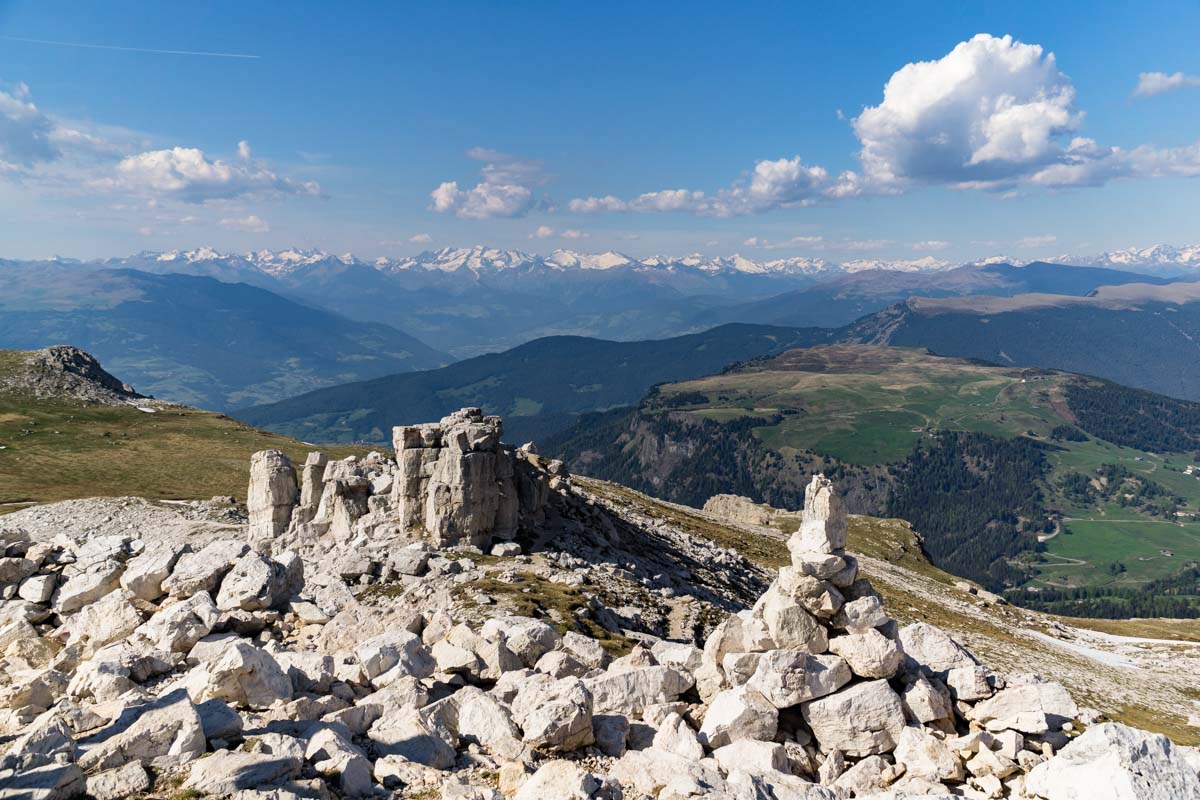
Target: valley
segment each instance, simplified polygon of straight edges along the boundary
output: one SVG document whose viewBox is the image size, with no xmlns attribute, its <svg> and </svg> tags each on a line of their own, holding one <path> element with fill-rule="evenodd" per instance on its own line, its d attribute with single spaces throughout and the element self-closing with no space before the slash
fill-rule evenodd
<svg viewBox="0 0 1200 800">
<path fill-rule="evenodd" d="M 146 393 L 178 403 L 225 411 L 330 385 L 397 372 L 431 368 L 448 362 L 449 357 L 411 336 L 386 324 L 361 322 L 248 284 L 224 282 L 211 277 L 174 274 L 157 275 L 131 270 L 96 270 L 58 264 L 0 264 L 0 348 L 33 349 L 70 343 L 94 353 Z"/>
<path fill-rule="evenodd" d="M 861 512 L 906 517 L 922 530 L 935 563 L 999 589 L 1019 589 L 1021 601 L 1062 611 L 1107 608 L 1107 614 L 1133 613 L 1127 593 L 1183 575 L 1185 588 L 1160 586 L 1167 615 L 1197 613 L 1195 580 L 1187 571 L 1200 560 L 1200 479 L 1187 472 L 1196 452 L 1188 446 L 1158 452 L 1105 440 L 1105 420 L 1119 412 L 1128 431 L 1134 418 L 1111 397 L 1129 398 L 1129 391 L 1092 379 L 1047 370 L 1007 368 L 931 356 L 921 350 L 833 345 L 789 352 L 716 375 L 657 387 L 634 412 L 612 412 L 607 428 L 590 419 L 547 445 L 579 468 L 693 505 L 722 490 L 745 494 L 788 508 L 798 507 L 794 475 L 820 467 L 840 482 L 853 507 Z M 670 452 L 703 447 L 715 438 L 727 442 L 726 469 L 714 472 L 713 460 L 673 459 Z M 1064 487 L 1072 480 L 1099 486 L 1112 480 L 1112 492 L 1071 493 Z M 1072 410 L 1094 397 L 1106 398 L 1080 420 Z M 1191 405 L 1160 398 L 1190 414 Z M 1153 497 L 1135 504 L 1139 492 Z"/>
</svg>

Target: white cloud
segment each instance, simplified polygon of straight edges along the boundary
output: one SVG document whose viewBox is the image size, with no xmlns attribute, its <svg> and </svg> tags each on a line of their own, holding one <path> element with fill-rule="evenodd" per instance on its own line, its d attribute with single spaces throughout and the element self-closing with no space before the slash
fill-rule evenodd
<svg viewBox="0 0 1200 800">
<path fill-rule="evenodd" d="M 1074 109 L 1075 92 L 1070 80 L 1058 70 L 1053 54 L 1044 54 L 1041 46 L 1024 44 L 1010 38 L 979 34 L 936 61 L 910 63 L 892 75 L 884 88 L 883 102 L 867 108 L 852 122 L 862 145 L 861 156 L 865 181 L 884 189 L 900 189 L 914 182 L 978 188 L 1017 181 L 1062 158 L 1061 137 L 1078 128 L 1083 114 Z"/>
<path fill-rule="evenodd" d="M 288 195 L 320 195 L 320 186 L 315 182 L 298 182 L 279 175 L 261 162 L 247 159 L 232 162 L 210 157 L 198 148 L 175 147 L 168 149 L 149 151 L 124 158 L 115 166 L 114 175 L 94 182 L 96 188 L 169 198 L 189 203 L 198 203 L 256 196 L 266 197 Z"/>
<path fill-rule="evenodd" d="M 485 182 L 495 184 L 511 184 L 529 186 L 544 184 L 548 178 L 544 172 L 544 165 L 542 161 L 509 154 L 486 148 L 475 147 L 468 150 L 466 154 L 469 158 L 487 163 L 479 170 Z"/>
<path fill-rule="evenodd" d="M 1022 43 L 1009 36 L 978 34 L 939 59 L 907 64 L 887 79 L 880 104 L 866 108 L 850 122 L 860 142 L 860 169 L 835 175 L 821 166 L 807 165 L 798 157 L 757 161 L 748 179 L 712 193 L 686 189 L 659 190 L 624 199 L 611 195 L 571 199 L 567 207 L 574 213 L 633 212 L 683 212 L 707 216 L 728 217 L 810 205 L 865 194 L 898 194 L 920 185 L 995 191 L 999 197 L 1019 197 L 1019 188 L 1095 186 L 1120 178 L 1200 175 L 1200 144 L 1169 149 L 1145 145 L 1130 150 L 1100 145 L 1076 134 L 1085 116 L 1076 106 L 1076 92 L 1069 77 L 1059 71 L 1055 57 L 1039 45 Z M 1137 94 L 1148 94 L 1200 83 L 1200 77 L 1179 74 L 1145 73 Z"/>
<path fill-rule="evenodd" d="M 1054 235 L 1035 235 L 1024 237 L 1013 242 L 1017 247 L 1026 248 L 1030 248 L 1043 247 L 1055 244 L 1058 238 Z"/>
<path fill-rule="evenodd" d="M 816 249 L 824 243 L 824 238 L 820 236 L 797 236 L 781 241 L 775 241 L 756 236 L 752 236 L 743 241 L 743 246 L 770 250 L 777 249 L 806 247 Z"/>
<path fill-rule="evenodd" d="M 427 233 L 418 233 L 408 238 L 408 243 L 425 244 L 430 243 L 432 239 L 431 235 Z"/>
<path fill-rule="evenodd" d="M 941 240 L 926 240 L 924 241 L 914 242 L 909 246 L 914 250 L 941 250 L 946 249 L 952 246 L 950 242 Z"/>
<path fill-rule="evenodd" d="M 55 160 L 60 156 L 59 146 L 55 140 L 55 124 L 35 106 L 31 98 L 28 86 L 19 83 L 9 91 L 0 90 L 0 173 L 28 168 L 37 163 Z"/>
<path fill-rule="evenodd" d="M 252 214 L 241 218 L 224 218 L 220 220 L 220 225 L 229 229 L 245 232 L 256 233 L 264 233 L 269 232 L 270 228 L 268 223 L 256 215 Z"/>
<path fill-rule="evenodd" d="M 445 181 L 430 193 L 432 210 L 439 213 L 455 213 L 458 217 L 466 219 L 510 218 L 525 216 L 536 204 L 533 188 L 547 181 L 542 162 L 478 147 L 467 151 L 467 157 L 487 163 L 480 169 L 481 181 L 471 189 L 461 189 L 456 181 Z"/>
<path fill-rule="evenodd" d="M 842 243 L 841 249 L 852 251 L 870 251 L 883 249 L 896 243 L 889 240 L 849 240 Z"/>
<path fill-rule="evenodd" d="M 228 162 L 195 148 L 181 147 L 148 150 L 152 143 L 143 135 L 116 127 L 66 122 L 38 110 L 26 85 L 18 84 L 9 91 L 0 90 L 0 176 L 19 181 L 31 188 L 67 194 L 106 193 L 127 194 L 149 202 L 175 201 L 194 203 L 250 197 L 263 198 L 291 195 L 319 195 L 320 187 L 314 182 L 300 182 L 281 175 L 263 162 L 253 159 L 248 142 L 238 142 L 236 159 Z"/>
<path fill-rule="evenodd" d="M 558 231 L 551 227 L 546 225 L 540 225 L 527 237 L 530 239 L 537 239 L 542 240 L 554 238 L 569 239 L 576 240 L 590 238 L 590 234 L 576 229 L 566 229 Z"/>
<path fill-rule="evenodd" d="M 774 209 L 812 205 L 825 199 L 846 196 L 857 193 L 857 178 L 852 172 L 834 178 L 822 167 L 805 165 L 798 157 L 758 161 L 751 173 L 749 185 L 735 185 L 712 194 L 700 190 L 670 189 L 644 193 L 628 201 L 614 196 L 578 198 L 569 201 L 568 210 L 577 213 L 631 212 L 643 213 L 684 212 L 705 216 L 731 217 L 763 212 Z"/>
<path fill-rule="evenodd" d="M 1144 72 L 1139 74 L 1139 81 L 1133 92 L 1133 96 L 1154 96 L 1183 88 L 1200 87 L 1200 76 L 1187 74 L 1180 72 L 1169 74 L 1161 72 Z"/>
<path fill-rule="evenodd" d="M 580 198 L 569 200 L 568 209 L 573 212 L 578 213 L 616 212 L 629 210 L 628 205 L 625 201 L 611 195 L 601 197 Z"/>
</svg>

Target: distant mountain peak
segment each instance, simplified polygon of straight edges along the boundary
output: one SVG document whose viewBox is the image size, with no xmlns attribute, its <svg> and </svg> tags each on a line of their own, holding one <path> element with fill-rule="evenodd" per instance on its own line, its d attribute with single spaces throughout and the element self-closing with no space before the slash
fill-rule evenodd
<svg viewBox="0 0 1200 800">
<path fill-rule="evenodd" d="M 1145 248 L 1133 247 L 1109 251 L 1094 256 L 1064 255 L 1043 260 L 1053 263 L 1066 264 L 1080 264 L 1164 275 L 1176 275 L 1189 273 L 1200 268 L 1200 244 L 1187 246 L 1177 246 L 1159 243 Z"/>
</svg>

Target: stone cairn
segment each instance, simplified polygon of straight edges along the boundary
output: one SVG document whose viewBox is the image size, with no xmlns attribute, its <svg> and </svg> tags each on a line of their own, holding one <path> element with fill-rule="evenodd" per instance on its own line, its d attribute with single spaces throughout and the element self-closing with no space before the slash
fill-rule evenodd
<svg viewBox="0 0 1200 800">
<path fill-rule="evenodd" d="M 116 534 L 36 541 L 19 529 L 0 530 L 0 800 L 198 796 L 251 800 L 416 797 L 450 800 L 812 800 L 1027 797 L 1048 800 L 1190 800 L 1200 799 L 1200 776 L 1190 754 L 1161 737 L 1108 722 L 1077 736 L 1079 711 L 1061 685 L 1025 676 L 990 673 L 942 630 L 920 623 L 898 629 L 846 550 L 846 513 L 830 482 L 819 475 L 808 488 L 802 525 L 789 542 L 791 560 L 756 605 L 719 623 L 702 646 L 643 635 L 633 651 L 614 659 L 598 640 L 529 617 L 495 615 L 455 621 L 443 607 L 427 615 L 403 605 L 368 605 L 319 581 L 326 553 L 262 552 L 235 538 L 176 543 Z M 509 531 L 546 496 L 521 471 L 542 470 L 536 457 L 499 447 L 498 425 L 469 410 L 431 426 L 397 429 L 401 463 L 387 470 L 380 459 L 304 463 L 298 500 L 287 461 L 269 452 L 253 460 L 251 534 L 260 545 L 268 536 L 373 542 L 384 528 L 462 543 Z M 445 579 L 432 569 L 409 585 Z"/>
</svg>

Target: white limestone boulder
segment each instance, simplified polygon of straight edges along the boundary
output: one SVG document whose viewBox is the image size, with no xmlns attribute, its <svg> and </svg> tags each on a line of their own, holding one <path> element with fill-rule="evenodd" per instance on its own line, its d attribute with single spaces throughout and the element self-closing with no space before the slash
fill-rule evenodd
<svg viewBox="0 0 1200 800">
<path fill-rule="evenodd" d="M 415 763 L 442 770 L 447 769 L 454 765 L 457 755 L 453 746 L 429 725 L 424 720 L 417 709 L 411 706 L 399 706 L 385 710 L 384 714 L 371 725 L 367 735 L 373 749 L 378 757 L 398 756 Z"/>
<path fill-rule="evenodd" d="M 168 577 L 161 582 L 161 590 L 174 597 L 189 597 L 201 592 L 215 593 L 222 579 L 249 549 L 246 543 L 233 540 L 217 540 L 209 544 L 197 552 L 186 553 L 180 556 Z"/>
<path fill-rule="evenodd" d="M 584 683 L 593 697 L 595 710 L 601 713 L 619 713 L 629 716 L 637 716 L 649 705 L 671 701 L 688 690 L 694 682 L 691 676 L 675 668 L 661 665 L 653 665 L 634 669 L 616 671 L 612 669 L 601 675 L 584 679 Z"/>
<path fill-rule="evenodd" d="M 169 543 L 158 543 L 148 547 L 140 554 L 127 562 L 126 568 L 119 580 L 121 587 L 137 598 L 152 602 L 158 600 L 165 592 L 162 587 L 162 582 L 169 576 L 180 556 L 187 550 L 185 545 Z"/>
<path fill-rule="evenodd" d="M 79 766 L 88 771 L 100 771 L 122 766 L 133 761 L 145 764 L 164 756 L 176 757 L 181 761 L 197 758 L 206 751 L 206 742 L 200 716 L 185 691 L 177 690 L 147 703 L 130 705 L 111 723 L 79 742 Z"/>
<path fill-rule="evenodd" d="M 1059 729 L 1063 723 L 1076 719 L 1080 710 L 1062 684 L 1048 682 L 1015 686 L 1003 689 L 988 699 L 975 705 L 968 714 L 969 718 L 993 732 L 1011 729 L 1027 734 L 1040 734 Z"/>
<path fill-rule="evenodd" d="M 866 678 L 890 678 L 896 673 L 903 660 L 903 654 L 896 642 L 873 629 L 860 633 L 853 633 L 835 637 L 829 641 L 829 650 L 843 658 L 855 675 Z"/>
<path fill-rule="evenodd" d="M 905 719 L 899 696 L 893 691 L 886 680 L 874 680 L 852 685 L 834 694 L 805 703 L 801 707 L 803 718 L 824 750 L 839 750 L 850 756 L 863 757 L 891 751 L 905 726 Z"/>
<path fill-rule="evenodd" d="M 966 776 L 963 765 L 957 754 L 941 739 L 920 726 L 908 726 L 903 729 L 899 735 L 893 755 L 897 763 L 905 765 L 905 774 L 939 782 L 949 781 L 962 782 Z"/>
<path fill-rule="evenodd" d="M 825 628 L 816 617 L 773 586 L 762 598 L 758 607 L 774 647 L 765 649 L 779 649 L 802 650 L 812 653 L 824 653 L 828 647 L 828 634 Z"/>
<path fill-rule="evenodd" d="M 213 698 L 223 700 L 235 706 L 259 710 L 270 708 L 274 703 L 290 700 L 293 695 L 292 681 L 269 652 L 237 637 L 227 637 L 218 642 L 214 653 L 185 677 L 185 684 L 193 698 L 199 703 Z"/>
<path fill-rule="evenodd" d="M 273 754 L 223 750 L 215 752 L 209 757 L 195 761 L 191 766 L 183 788 L 206 795 L 229 796 L 245 790 L 261 791 L 299 776 L 303 764 L 302 759 L 294 755 Z"/>
<path fill-rule="evenodd" d="M 367 678 L 377 687 L 382 687 L 401 677 L 426 678 L 433 674 L 437 664 L 419 636 L 407 630 L 393 630 L 374 637 L 357 646 L 354 651 Z"/>
<path fill-rule="evenodd" d="M 150 777 L 143 765 L 137 761 L 87 777 L 87 794 L 94 800 L 118 800 L 146 793 L 151 787 Z"/>
<path fill-rule="evenodd" d="M 503 642 L 521 661 L 527 667 L 532 668 L 543 655 L 559 645 L 561 638 L 552 626 L 542 621 L 527 617 L 512 616 L 491 618 L 484 623 L 480 634 L 486 639 Z"/>
<path fill-rule="evenodd" d="M 812 655 L 801 651 L 775 650 L 762 655 L 747 685 L 759 692 L 779 710 L 835 692 L 852 679 L 851 671 L 845 661 L 838 655 Z"/>
<path fill-rule="evenodd" d="M 720 692 L 708 706 L 700 731 L 700 741 L 713 750 L 742 739 L 773 740 L 778 726 L 778 709 L 756 689 L 745 685 Z"/>
<path fill-rule="evenodd" d="M 977 663 L 971 654 L 940 628 L 923 622 L 911 624 L 900 629 L 899 633 L 900 643 L 905 655 L 905 667 L 910 671 L 920 671 L 927 676 L 943 678 L 949 670 L 961 667 L 974 667 Z"/>
<path fill-rule="evenodd" d="M 592 774 L 573 762 L 558 760 L 544 763 L 513 795 L 513 800 L 603 800 L 620 800 L 622 794 L 619 787 L 610 781 Z"/>
<path fill-rule="evenodd" d="M 593 739 L 592 721 L 593 707 L 593 696 L 583 681 L 576 678 L 552 679 L 547 676 L 531 679 L 524 684 L 511 704 L 513 718 L 523 731 L 523 740 L 532 747 L 563 752 L 574 750 L 592 743 Z"/>
<path fill-rule="evenodd" d="M 192 596 L 164 607 L 134 631 L 133 638 L 145 642 L 150 648 L 167 652 L 186 653 L 198 642 L 210 633 L 220 617 L 220 612 L 207 592 L 200 592 Z"/>
<path fill-rule="evenodd" d="M 1026 793 L 1049 800 L 1200 800 L 1200 774 L 1165 736 L 1144 732 L 1116 723 L 1106 723 L 1092 727 L 1065 747 L 1053 758 L 1034 767 L 1025 780 Z"/>
</svg>

